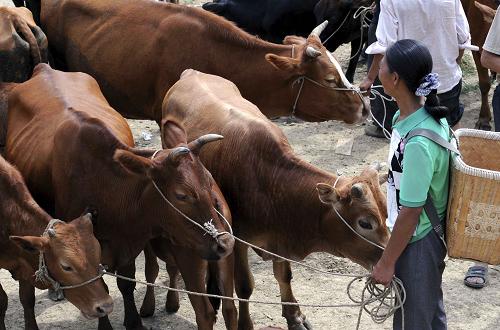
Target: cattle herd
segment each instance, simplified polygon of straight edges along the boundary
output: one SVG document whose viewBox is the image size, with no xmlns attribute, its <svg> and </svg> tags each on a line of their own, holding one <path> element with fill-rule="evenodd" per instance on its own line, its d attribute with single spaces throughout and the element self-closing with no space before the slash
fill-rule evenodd
<svg viewBox="0 0 500 330">
<path fill-rule="evenodd" d="M 340 120 L 350 124 L 364 120 L 369 112 L 367 101 L 354 87 L 331 52 L 340 44 L 321 42 L 334 30 L 349 30 L 334 42 L 360 43 L 362 24 L 359 19 L 342 23 L 345 16 L 372 1 L 347 1 L 335 8 L 324 0 L 300 1 L 313 16 L 291 16 L 285 1 L 240 1 L 263 11 L 239 26 L 276 44 L 253 36 L 217 14 L 238 21 L 238 1 L 215 1 L 198 8 L 148 0 L 45 0 L 13 2 L 30 8 L 0 7 L 0 263 L 18 282 L 26 329 L 36 329 L 34 288 L 76 286 L 64 290 L 64 296 L 88 318 L 99 318 L 98 329 L 111 329 L 108 317 L 114 306 L 103 279 L 101 267 L 127 277 L 135 277 L 135 259 L 144 250 L 146 279 L 154 283 L 159 271 L 158 258 L 166 263 L 172 288 L 181 274 L 188 290 L 249 299 L 255 286 L 248 260 L 248 246 L 234 240 L 233 235 L 286 258 L 300 260 L 317 251 L 348 258 L 369 269 L 375 263 L 383 251 L 358 237 L 356 233 L 379 245 L 386 245 L 389 235 L 385 227 L 386 207 L 381 185 L 386 179 L 375 166 L 367 167 L 359 176 L 341 177 L 311 165 L 294 154 L 283 132 L 267 118 L 292 115 L 307 121 Z M 189 295 L 199 329 L 213 329 L 220 304 L 227 329 L 253 329 L 248 303 L 219 300 Z M 139 312 L 134 301 L 135 283 L 120 279 L 116 280 L 124 301 L 126 329 L 144 329 L 141 319 L 155 312 L 154 292 L 149 287 Z M 152 119 L 161 127 L 161 150 L 137 148 L 125 118 Z M 291 264 L 257 251 L 262 258 L 271 261 L 283 302 L 296 302 L 291 286 Z M 312 328 L 299 306 L 282 306 L 289 329 L 302 330 Z M 276 32 L 291 24 L 282 17 L 287 16 L 304 23 L 288 36 Z M 168 291 L 166 312 L 176 312 L 180 306 L 176 292 Z M 0 329 L 4 329 L 7 297 L 0 284 Z M 340 221 L 338 214 L 345 218 L 356 234 Z M 257 19 L 263 20 L 256 29 Z"/>
</svg>

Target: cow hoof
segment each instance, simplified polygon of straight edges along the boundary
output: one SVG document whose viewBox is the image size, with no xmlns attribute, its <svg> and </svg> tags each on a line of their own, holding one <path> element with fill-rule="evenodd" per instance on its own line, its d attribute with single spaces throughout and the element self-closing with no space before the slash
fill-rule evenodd
<svg viewBox="0 0 500 330">
<path fill-rule="evenodd" d="M 170 301 L 168 298 L 165 305 L 165 309 L 168 314 L 172 314 L 176 313 L 179 309 L 180 307 L 179 302 L 178 300 Z"/>
<path fill-rule="evenodd" d="M 297 320 L 294 321 L 299 323 L 288 323 L 288 329 L 291 330 L 312 330 L 313 328 L 311 323 L 303 317 L 301 321 Z"/>
<path fill-rule="evenodd" d="M 140 315 L 143 319 L 144 318 L 150 317 L 154 315 L 155 308 L 153 306 L 152 308 L 148 306 L 149 307 L 142 306 L 140 310 Z"/>
</svg>

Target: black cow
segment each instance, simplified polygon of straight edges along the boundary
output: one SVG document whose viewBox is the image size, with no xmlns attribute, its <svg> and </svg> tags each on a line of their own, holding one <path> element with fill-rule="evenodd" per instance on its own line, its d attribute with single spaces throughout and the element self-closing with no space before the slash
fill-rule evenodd
<svg viewBox="0 0 500 330">
<path fill-rule="evenodd" d="M 279 43 L 288 35 L 307 36 L 314 27 L 328 19 L 329 24 L 321 36 L 322 41 L 328 39 L 326 46 L 332 53 L 342 44 L 351 42 L 351 58 L 346 76 L 352 83 L 358 59 L 360 54 L 362 26 L 361 15 L 354 17 L 360 7 L 365 6 L 370 6 L 373 0 L 216 0 L 212 2 L 203 4 L 203 8 L 236 23 L 239 27 L 250 33 L 272 42 Z M 368 28 L 364 28 L 362 39 L 366 40 Z M 329 38 L 334 31 L 335 35 Z"/>
</svg>

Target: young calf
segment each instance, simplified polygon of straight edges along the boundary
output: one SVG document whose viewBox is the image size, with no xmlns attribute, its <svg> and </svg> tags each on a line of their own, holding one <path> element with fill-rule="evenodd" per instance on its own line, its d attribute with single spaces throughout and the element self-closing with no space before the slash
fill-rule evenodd
<svg viewBox="0 0 500 330">
<path fill-rule="evenodd" d="M 20 298 L 24 311 L 26 329 L 38 329 L 35 318 L 34 307 L 35 300 L 34 287 L 45 289 L 50 286 L 46 279 L 36 279 L 35 272 L 39 267 L 39 255 L 43 257 L 51 278 L 64 286 L 78 285 L 99 276 L 100 260 L 100 246 L 93 234 L 93 227 L 90 214 L 82 216 L 67 224 L 59 221 L 51 221 L 51 217 L 36 204 L 26 186 L 20 173 L 0 156 L 0 268 L 8 270 L 20 284 L 19 291 Z M 98 279 L 80 287 L 64 290 L 65 297 L 78 308 L 86 318 L 103 317 L 113 310 L 113 301 L 107 293 L 102 281 Z M 8 298 L 0 284 L 0 329 L 5 330 L 5 325 L 4 321 L 8 302 Z"/>
</svg>

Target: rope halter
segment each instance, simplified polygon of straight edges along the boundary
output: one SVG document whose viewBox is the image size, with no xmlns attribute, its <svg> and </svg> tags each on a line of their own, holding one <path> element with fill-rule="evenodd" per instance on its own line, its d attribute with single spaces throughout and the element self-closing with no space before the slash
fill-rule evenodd
<svg viewBox="0 0 500 330">
<path fill-rule="evenodd" d="M 79 284 L 73 285 L 64 286 L 62 285 L 50 275 L 47 265 L 46 265 L 43 251 L 40 251 L 39 258 L 39 263 L 38 270 L 34 273 L 35 279 L 35 283 L 39 283 L 52 286 L 57 295 L 62 295 L 62 291 L 68 289 L 72 289 L 84 286 L 93 282 L 103 277 L 105 273 L 105 269 L 103 265 L 99 263 L 98 270 L 98 275 L 90 279 Z M 52 219 L 48 224 L 41 237 L 45 236 L 50 238 L 56 235 L 55 229 L 52 227 L 57 223 L 64 223 L 63 221 L 56 219 Z"/>
<path fill-rule="evenodd" d="M 194 225 L 198 227 L 207 234 L 209 235 L 217 241 L 219 236 L 227 234 L 231 234 L 232 236 L 232 231 L 231 227 L 227 221 L 223 216 L 223 218 L 228 225 L 231 231 L 231 233 L 224 231 L 220 233 L 213 223 L 213 218 L 203 223 L 203 226 L 188 216 L 179 209 L 171 202 L 168 199 L 158 186 L 155 181 L 151 179 L 153 185 L 160 195 L 164 201 L 174 209 L 177 213 L 190 222 Z M 153 159 L 160 150 L 156 150 L 150 158 Z M 222 215 L 215 207 L 214 209 L 217 213 L 222 216 Z"/>
</svg>

